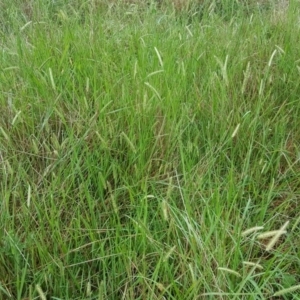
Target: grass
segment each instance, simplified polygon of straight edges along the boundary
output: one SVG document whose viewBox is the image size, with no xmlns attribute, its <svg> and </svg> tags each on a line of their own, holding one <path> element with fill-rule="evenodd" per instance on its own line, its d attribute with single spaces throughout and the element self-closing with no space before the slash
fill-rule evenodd
<svg viewBox="0 0 300 300">
<path fill-rule="evenodd" d="M 237 2 L 234 10 L 220 8 L 217 1 L 180 11 L 177 6 L 115 3 L 100 1 L 30 1 L 24 2 L 4 0 L 1 5 L 0 140 L 1 213 L 0 218 L 0 299 L 269 299 L 299 299 L 300 249 L 299 239 L 300 159 L 299 45 L 300 35 L 298 3 L 292 1 L 287 11 Z"/>
</svg>

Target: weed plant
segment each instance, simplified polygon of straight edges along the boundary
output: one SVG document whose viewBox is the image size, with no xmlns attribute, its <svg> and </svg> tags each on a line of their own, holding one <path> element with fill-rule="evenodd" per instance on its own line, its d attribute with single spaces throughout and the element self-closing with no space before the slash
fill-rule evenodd
<svg viewBox="0 0 300 300">
<path fill-rule="evenodd" d="M 235 2 L 235 9 L 220 10 L 216 2 L 211 2 L 198 14 L 196 6 L 184 11 L 174 5 L 95 1 L 31 1 L 3 0 L 0 5 L 1 65 L 0 78 L 0 299 L 185 299 L 299 299 L 300 265 L 300 199 L 300 108 L 299 53 L 300 35 L 298 2 L 292 0 L 286 11 L 275 7 L 245 9 L 245 3 Z"/>
</svg>

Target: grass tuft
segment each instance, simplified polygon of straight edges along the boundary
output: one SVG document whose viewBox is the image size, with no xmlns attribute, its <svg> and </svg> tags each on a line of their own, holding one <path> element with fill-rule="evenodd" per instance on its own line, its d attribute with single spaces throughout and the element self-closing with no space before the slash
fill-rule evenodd
<svg viewBox="0 0 300 300">
<path fill-rule="evenodd" d="M 296 1 L 241 1 L 88 1 L 13 1 L 3 0 L 0 5 L 1 64 L 0 77 L 0 229 L 0 299 L 200 299 L 264 299 L 278 297 L 288 299 L 299 291 L 299 202 L 300 114 L 299 55 L 297 46 L 300 42 L 299 9 Z"/>
</svg>

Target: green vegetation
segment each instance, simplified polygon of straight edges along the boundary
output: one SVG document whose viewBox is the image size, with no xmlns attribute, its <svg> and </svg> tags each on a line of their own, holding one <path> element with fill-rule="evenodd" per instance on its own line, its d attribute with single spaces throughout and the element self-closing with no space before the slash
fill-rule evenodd
<svg viewBox="0 0 300 300">
<path fill-rule="evenodd" d="M 182 7 L 163 4 L 114 3 L 94 0 L 29 1 L 3 0 L 0 5 L 1 65 L 0 78 L 0 238 L 0 299 L 194 299 L 299 299 L 300 289 L 300 179 L 300 61 L 299 51 L 300 37 L 299 8 L 293 0 L 285 11 L 280 6 L 246 5 L 246 1 L 220 6 L 218 1 Z"/>
</svg>

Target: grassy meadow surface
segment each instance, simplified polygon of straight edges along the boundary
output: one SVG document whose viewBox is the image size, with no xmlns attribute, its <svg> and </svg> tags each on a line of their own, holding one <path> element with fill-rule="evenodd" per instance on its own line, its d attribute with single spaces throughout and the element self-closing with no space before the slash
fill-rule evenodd
<svg viewBox="0 0 300 300">
<path fill-rule="evenodd" d="M 292 0 L 287 10 L 265 4 L 255 5 L 253 1 L 213 1 L 182 7 L 164 4 L 116 3 L 101 1 L 31 1 L 3 0 L 0 5 L 0 185 L 0 299 L 184 299 L 300 299 L 300 86 L 300 49 L 299 2 Z"/>
</svg>

